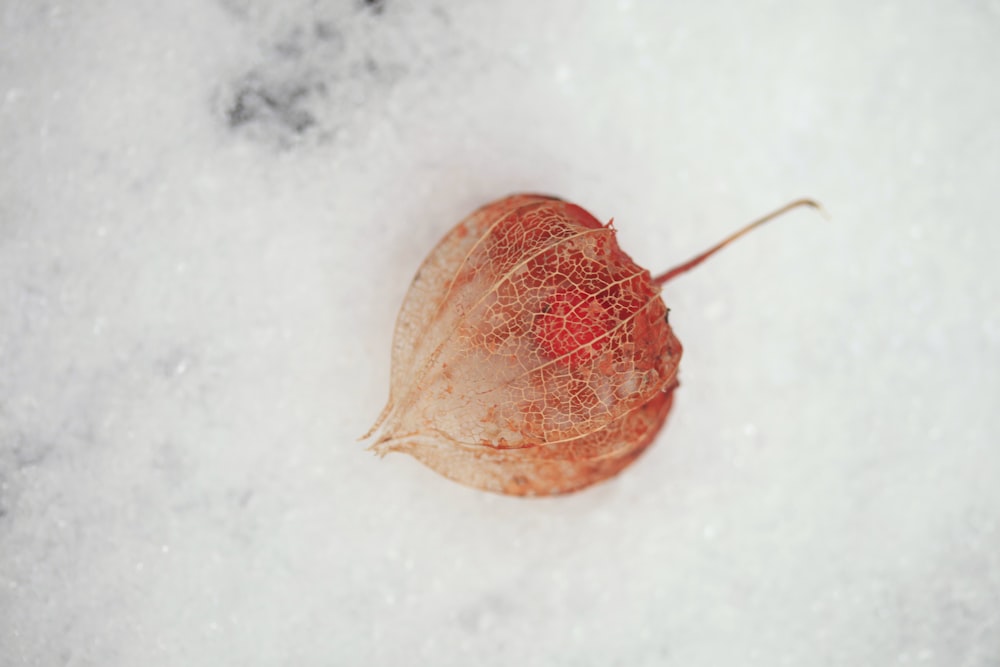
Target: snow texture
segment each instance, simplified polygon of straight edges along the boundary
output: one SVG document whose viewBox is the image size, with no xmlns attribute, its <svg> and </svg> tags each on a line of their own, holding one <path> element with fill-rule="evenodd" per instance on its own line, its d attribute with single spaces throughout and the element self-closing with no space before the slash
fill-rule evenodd
<svg viewBox="0 0 1000 667">
<path fill-rule="evenodd" d="M 1000 177 L 1000 5 L 994 0 L 852 0 L 642 3 L 193 0 L 0 0 L 0 666 L 623 665 L 922 665 L 996 667 L 1000 662 L 1000 240 L 995 193 Z M 671 323 L 685 349 L 673 411 L 657 443 L 621 476 L 572 496 L 533 500 L 492 495 L 449 482 L 403 454 L 376 459 L 357 440 L 385 404 L 394 318 L 416 268 L 441 236 L 479 205 L 518 190 L 559 195 L 616 224 L 620 246 L 654 273 L 686 259 L 752 218 L 801 195 L 822 200 L 832 221 L 803 210 L 767 226 L 666 287 Z"/>
</svg>

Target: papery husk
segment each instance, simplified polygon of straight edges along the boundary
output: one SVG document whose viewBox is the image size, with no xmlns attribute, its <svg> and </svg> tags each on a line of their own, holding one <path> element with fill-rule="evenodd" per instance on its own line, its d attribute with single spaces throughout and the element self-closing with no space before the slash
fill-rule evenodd
<svg viewBox="0 0 1000 667">
<path fill-rule="evenodd" d="M 682 348 L 667 322 L 667 310 L 650 275 L 618 247 L 613 227 L 601 224 L 578 206 L 550 197 L 529 194 L 509 196 L 479 209 L 450 231 L 428 256 L 414 279 L 398 317 L 393 346 L 390 400 L 372 431 L 375 452 L 404 451 L 449 478 L 480 489 L 516 495 L 546 495 L 574 491 L 619 473 L 650 444 L 669 413 Z M 564 333 L 559 319 L 552 335 L 551 304 L 570 293 L 574 304 L 585 300 L 597 318 L 584 344 L 575 344 L 580 333 Z M 559 335 L 555 352 L 548 339 Z"/>
</svg>

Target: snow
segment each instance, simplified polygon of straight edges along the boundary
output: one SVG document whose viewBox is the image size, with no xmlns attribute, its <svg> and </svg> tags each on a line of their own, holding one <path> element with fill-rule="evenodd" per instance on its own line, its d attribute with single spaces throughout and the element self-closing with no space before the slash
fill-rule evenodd
<svg viewBox="0 0 1000 667">
<path fill-rule="evenodd" d="M 843 2 L 597 3 L 201 0 L 70 3 L 6 0 L 0 14 L 0 665 L 875 665 L 1000 665 L 1000 312 L 995 187 L 1000 180 L 1000 7 L 994 2 Z M 675 409 L 656 445 L 618 478 L 569 497 L 525 501 L 458 487 L 402 455 L 376 459 L 358 441 L 387 398 L 392 325 L 412 274 L 438 238 L 470 211 L 493 198 L 522 190 L 557 194 L 615 222 L 622 247 L 655 272 L 686 259 L 749 220 L 801 195 L 821 200 L 832 220 L 801 210 L 755 233 L 665 289 L 673 326 L 685 349 Z"/>
</svg>

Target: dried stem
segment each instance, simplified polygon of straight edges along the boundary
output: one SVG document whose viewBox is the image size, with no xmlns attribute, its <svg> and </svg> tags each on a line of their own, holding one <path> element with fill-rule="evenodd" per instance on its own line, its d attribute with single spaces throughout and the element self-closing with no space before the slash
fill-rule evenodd
<svg viewBox="0 0 1000 667">
<path fill-rule="evenodd" d="M 778 209 L 748 224 L 708 250 L 654 278 L 653 283 L 662 285 L 679 275 L 691 270 L 716 253 L 737 239 L 763 224 L 792 210 L 804 206 L 811 207 L 826 215 L 822 206 L 813 200 L 804 198 L 793 201 Z"/>
</svg>

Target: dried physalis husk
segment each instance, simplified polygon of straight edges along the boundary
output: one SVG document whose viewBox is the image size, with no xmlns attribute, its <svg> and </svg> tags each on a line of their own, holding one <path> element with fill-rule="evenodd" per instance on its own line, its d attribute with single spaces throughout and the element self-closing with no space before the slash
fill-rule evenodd
<svg viewBox="0 0 1000 667">
<path fill-rule="evenodd" d="M 546 495 L 570 492 L 612 476 L 629 464 L 650 444 L 670 410 L 682 348 L 667 322 L 667 310 L 652 277 L 619 248 L 613 230 L 576 205 L 541 195 L 514 195 L 483 207 L 454 228 L 426 258 L 411 286 L 397 320 L 392 357 L 392 377 L 389 403 L 368 435 L 376 434 L 375 452 L 404 451 L 450 479 L 481 489 L 517 495 Z"/>
<path fill-rule="evenodd" d="M 661 285 L 698 265 L 736 239 L 793 208 L 819 205 L 802 198 L 754 221 L 701 254 L 653 278 L 617 246 L 614 230 L 574 204 L 542 195 L 513 195 L 481 208 L 455 227 L 434 249 L 418 271 L 399 314 L 393 348 L 390 399 L 378 421 L 365 437 L 375 436 L 375 452 L 405 451 L 446 477 L 480 489 L 516 495 L 549 495 L 573 491 L 615 475 L 636 458 L 652 441 L 670 410 L 682 348 L 667 322 L 667 309 L 659 295 Z"/>
</svg>

